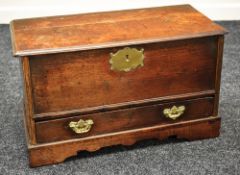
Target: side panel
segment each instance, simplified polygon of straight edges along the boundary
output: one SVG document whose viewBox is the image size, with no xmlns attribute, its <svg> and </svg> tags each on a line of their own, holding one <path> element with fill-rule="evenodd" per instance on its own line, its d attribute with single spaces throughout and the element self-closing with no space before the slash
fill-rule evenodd
<svg viewBox="0 0 240 175">
<path fill-rule="evenodd" d="M 222 35 L 218 37 L 218 46 L 217 55 L 216 68 L 216 72 L 215 76 L 216 75 L 215 88 L 216 96 L 215 94 L 214 110 L 214 114 L 212 115 L 217 116 L 218 114 L 219 100 L 220 92 L 221 76 L 222 66 L 223 54 L 224 40 L 224 36 Z"/>
<path fill-rule="evenodd" d="M 31 77 L 29 63 L 29 58 L 27 57 L 22 57 L 21 60 L 21 67 L 23 79 L 24 95 L 24 116 L 25 114 L 24 123 L 25 121 L 27 139 L 31 145 L 36 143 L 35 128 L 35 124 L 33 118 L 34 109 L 33 105 L 32 88 Z"/>
</svg>

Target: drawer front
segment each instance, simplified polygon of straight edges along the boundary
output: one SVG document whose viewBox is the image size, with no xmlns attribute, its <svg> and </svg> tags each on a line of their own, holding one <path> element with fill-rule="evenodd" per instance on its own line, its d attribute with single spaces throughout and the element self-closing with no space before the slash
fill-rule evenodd
<svg viewBox="0 0 240 175">
<path fill-rule="evenodd" d="M 46 121 L 36 122 L 36 135 L 38 143 L 43 143 L 64 140 L 76 138 L 80 138 L 97 135 L 139 128 L 155 125 L 160 125 L 171 124 L 184 121 L 203 118 L 211 116 L 213 111 L 213 102 L 214 98 L 210 97 L 196 99 L 162 104 L 160 104 L 142 107 L 132 108 L 121 110 L 111 111 L 71 117 Z M 71 122 L 76 125 L 76 122 L 80 120 L 89 121 L 93 120 L 90 122 L 77 128 L 78 127 L 70 127 L 69 124 Z M 179 111 L 174 111 L 175 105 Z M 80 130 L 81 133 L 75 133 L 80 131 L 76 130 L 76 128 Z M 185 110 L 180 109 L 184 106 Z"/>
<path fill-rule="evenodd" d="M 146 44 L 144 45 L 130 46 L 131 48 L 144 49 L 144 57 L 143 66 L 135 69 L 128 72 L 111 70 L 110 57 L 110 53 L 115 53 L 120 50 L 125 47 L 92 50 L 79 52 L 34 56 L 30 57 L 30 66 L 33 89 L 33 95 L 34 109 L 36 114 L 86 108 L 147 99 L 180 94 L 210 90 L 214 89 L 215 77 L 215 71 L 217 47 L 217 37 L 211 37 L 209 38 L 201 38 L 189 40 L 184 40 L 160 43 Z"/>
</svg>

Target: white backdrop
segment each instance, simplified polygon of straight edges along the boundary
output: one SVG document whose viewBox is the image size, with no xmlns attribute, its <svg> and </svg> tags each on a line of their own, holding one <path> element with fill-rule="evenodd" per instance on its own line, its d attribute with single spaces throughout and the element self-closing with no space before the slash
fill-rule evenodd
<svg viewBox="0 0 240 175">
<path fill-rule="evenodd" d="M 0 23 L 9 23 L 12 19 L 21 18 L 26 18 L 43 16 L 47 16 L 69 14 L 81 13 L 101 11 L 107 11 L 125 9 L 131 9 L 147 7 L 151 7 L 168 5 L 181 4 L 190 4 L 206 15 L 213 20 L 240 20 L 240 0 L 0 0 Z"/>
</svg>

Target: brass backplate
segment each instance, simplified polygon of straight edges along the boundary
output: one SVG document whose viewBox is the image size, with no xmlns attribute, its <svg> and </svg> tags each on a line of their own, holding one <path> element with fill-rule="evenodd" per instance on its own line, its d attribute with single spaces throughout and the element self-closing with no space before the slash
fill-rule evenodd
<svg viewBox="0 0 240 175">
<path fill-rule="evenodd" d="M 94 123 L 93 120 L 90 119 L 86 120 L 81 119 L 77 122 L 71 121 L 69 124 L 69 126 L 75 133 L 80 134 L 86 133 L 90 131 L 91 128 Z"/>
<path fill-rule="evenodd" d="M 184 112 L 186 108 L 185 106 L 181 106 L 177 107 L 178 106 L 173 106 L 172 108 L 168 108 L 164 109 L 163 113 L 166 117 L 174 120 L 180 117 Z"/>
<path fill-rule="evenodd" d="M 139 49 L 126 47 L 125 48 L 120 50 L 115 53 L 110 53 L 110 58 L 109 62 L 111 65 L 111 70 L 128 72 L 138 67 L 142 67 L 144 64 L 144 49 L 137 50 Z"/>
</svg>

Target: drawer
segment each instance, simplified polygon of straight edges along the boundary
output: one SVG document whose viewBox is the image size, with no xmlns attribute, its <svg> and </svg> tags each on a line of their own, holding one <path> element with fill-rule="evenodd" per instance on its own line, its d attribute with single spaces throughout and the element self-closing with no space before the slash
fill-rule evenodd
<svg viewBox="0 0 240 175">
<path fill-rule="evenodd" d="M 91 136 L 122 131 L 156 125 L 161 125 L 177 123 L 183 121 L 203 118 L 211 116 L 213 112 L 213 107 L 214 97 L 206 97 L 192 100 L 188 100 L 168 103 L 159 104 L 141 107 L 131 108 L 125 109 L 91 114 L 71 117 L 46 121 L 36 122 L 36 135 L 38 143 L 43 143 L 64 140 L 76 138 L 82 138 L 86 137 Z M 92 119 L 93 123 L 82 127 L 85 133 L 78 134 L 73 131 L 69 126 L 70 121 L 76 122 L 81 119 L 86 120 Z M 185 110 L 180 111 L 180 113 L 168 113 L 170 115 L 167 115 L 168 109 L 172 108 L 174 106 L 179 107 L 179 109 L 185 107 Z M 174 117 L 178 117 L 177 119 L 171 119 Z M 88 133 L 86 131 L 89 129 Z M 180 115 L 179 117 L 176 115 Z"/>
<path fill-rule="evenodd" d="M 107 48 L 103 49 L 88 50 L 77 52 L 33 56 L 29 56 L 30 62 L 31 77 L 34 108 L 34 114 L 63 111 L 87 108 L 147 99 L 209 90 L 214 90 L 216 64 L 217 44 L 217 37 L 204 37 L 177 41 L 128 46 L 139 50 L 144 49 L 144 57 L 143 66 L 135 69 L 128 72 L 111 70 L 110 59 L 110 53 L 114 53 L 126 47 Z"/>
</svg>

